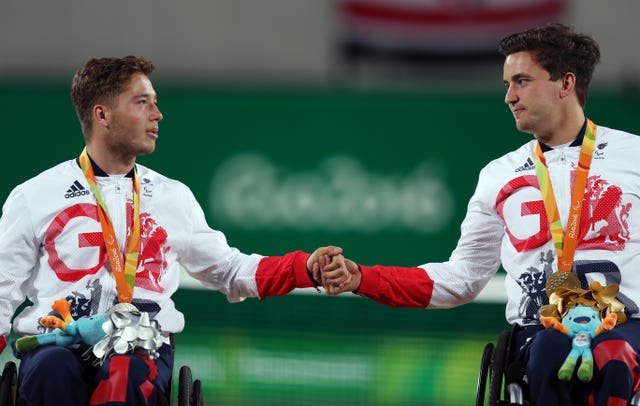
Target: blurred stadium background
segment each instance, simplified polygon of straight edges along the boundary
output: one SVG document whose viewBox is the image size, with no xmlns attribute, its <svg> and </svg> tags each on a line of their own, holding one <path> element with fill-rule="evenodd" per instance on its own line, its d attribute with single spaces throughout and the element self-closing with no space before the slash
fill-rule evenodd
<svg viewBox="0 0 640 406">
<path fill-rule="evenodd" d="M 603 60 L 596 72 L 587 112 L 595 122 L 638 133 L 640 54 L 637 50 L 639 3 L 629 0 L 610 3 L 593 0 L 290 0 L 258 1 L 224 0 L 178 2 L 159 0 L 93 2 L 76 0 L 61 2 L 3 0 L 0 6 L 0 114 L 4 152 L 0 161 L 0 196 L 3 201 L 14 186 L 51 165 L 79 154 L 83 139 L 67 92 L 72 74 L 83 61 L 93 56 L 145 55 L 158 67 L 152 77 L 164 116 L 156 153 L 139 161 L 188 184 L 201 202 L 212 227 L 224 230 L 230 243 L 245 252 L 280 254 L 293 249 L 314 250 L 318 245 L 337 244 L 360 263 L 408 265 L 445 260 L 457 241 L 459 226 L 481 166 L 526 141 L 530 136 L 518 133 L 503 102 L 502 63 L 495 50 L 498 39 L 510 32 L 547 21 L 562 21 L 594 35 L 602 47 Z M 506 326 L 503 315 L 504 301 L 500 274 L 475 303 L 449 310 L 392 309 L 348 294 L 330 298 L 305 289 L 283 297 L 229 304 L 221 294 L 201 289 L 186 278 L 175 299 L 187 318 L 187 328 L 178 337 L 176 365 L 188 364 L 203 382 L 207 403 L 222 405 L 468 405 L 474 403 L 476 379 L 482 347 Z M 3 352 L 1 362 L 11 358 L 10 351 Z"/>
</svg>

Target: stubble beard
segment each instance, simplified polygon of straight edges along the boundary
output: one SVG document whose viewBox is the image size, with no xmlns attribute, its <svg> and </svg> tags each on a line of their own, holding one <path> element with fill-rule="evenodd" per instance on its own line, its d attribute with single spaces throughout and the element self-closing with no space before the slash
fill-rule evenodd
<svg viewBox="0 0 640 406">
<path fill-rule="evenodd" d="M 125 129 L 117 124 L 112 126 L 112 134 L 108 139 L 109 141 L 107 147 L 112 155 L 120 158 L 124 160 L 135 159 L 137 156 L 148 155 L 154 152 L 155 148 L 155 141 L 147 138 L 146 134 L 138 135 L 133 131 Z"/>
</svg>

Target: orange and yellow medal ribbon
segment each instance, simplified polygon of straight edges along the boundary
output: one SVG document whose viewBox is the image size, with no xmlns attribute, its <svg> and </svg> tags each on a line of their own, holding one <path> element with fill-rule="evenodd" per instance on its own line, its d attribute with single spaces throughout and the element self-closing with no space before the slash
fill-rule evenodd
<svg viewBox="0 0 640 406">
<path fill-rule="evenodd" d="M 118 244 L 113 225 L 108 215 L 104 201 L 97 184 L 91 163 L 85 147 L 79 158 L 79 163 L 97 202 L 97 207 L 108 257 L 116 283 L 119 302 L 131 303 L 132 299 L 140 247 L 140 186 L 135 168 L 133 179 L 133 223 L 128 242 L 126 255 L 124 259 Z"/>
<path fill-rule="evenodd" d="M 571 272 L 579 231 L 580 218 L 595 141 L 596 126 L 591 120 L 587 120 L 587 124 L 581 149 L 575 178 L 566 230 L 563 232 L 562 224 L 558 210 L 545 159 L 539 143 L 537 145 L 534 156 L 536 174 L 540 188 L 545 209 L 549 222 L 551 234 L 558 257 L 558 271 Z"/>
</svg>

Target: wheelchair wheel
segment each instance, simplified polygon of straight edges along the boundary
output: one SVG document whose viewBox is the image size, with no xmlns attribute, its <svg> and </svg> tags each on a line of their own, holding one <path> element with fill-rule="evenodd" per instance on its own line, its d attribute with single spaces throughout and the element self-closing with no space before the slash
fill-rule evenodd
<svg viewBox="0 0 640 406">
<path fill-rule="evenodd" d="M 485 395 L 486 389 L 487 379 L 492 357 L 493 357 L 494 347 L 493 343 L 488 343 L 484 348 L 481 361 L 480 369 L 478 377 L 476 397 L 476 406 L 484 406 Z"/>
<path fill-rule="evenodd" d="M 509 352 L 509 346 L 511 335 L 511 331 L 503 331 L 500 335 L 493 354 L 492 364 L 489 382 L 489 391 L 488 406 L 494 406 L 499 405 L 503 392 L 503 380 L 506 368 L 507 360 Z"/>
<path fill-rule="evenodd" d="M 191 406 L 192 390 L 192 386 L 193 386 L 191 370 L 188 366 L 182 366 L 179 371 L 178 392 L 178 406 Z"/>
<path fill-rule="evenodd" d="M 196 379 L 193 383 L 192 394 L 192 406 L 204 406 L 202 391 L 201 381 Z"/>
<path fill-rule="evenodd" d="M 5 365 L 0 380 L 0 406 L 14 406 L 16 399 L 16 395 L 17 369 L 15 363 L 9 360 Z"/>
</svg>

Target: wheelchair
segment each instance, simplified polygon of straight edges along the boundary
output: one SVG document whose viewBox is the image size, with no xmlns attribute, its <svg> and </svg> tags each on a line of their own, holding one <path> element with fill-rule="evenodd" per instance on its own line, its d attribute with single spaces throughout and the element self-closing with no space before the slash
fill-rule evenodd
<svg viewBox="0 0 640 406">
<path fill-rule="evenodd" d="M 526 398 L 526 383 L 525 366 L 512 359 L 513 330 L 506 330 L 501 332 L 495 345 L 491 342 L 486 344 L 482 353 L 477 383 L 476 400 L 476 406 L 519 406 L 530 405 Z M 634 394 L 628 406 L 640 406 L 640 390 Z"/>
<path fill-rule="evenodd" d="M 525 381 L 524 368 L 514 363 L 510 363 L 509 355 L 512 354 L 511 348 L 512 342 L 512 330 L 504 330 L 499 336 L 495 345 L 491 342 L 486 344 L 483 350 L 477 384 L 476 399 L 476 406 L 484 406 L 487 399 L 486 406 L 500 406 L 504 405 L 515 406 L 521 406 L 525 404 L 524 395 Z"/>
<path fill-rule="evenodd" d="M 201 381 L 197 379 L 193 381 L 191 369 L 185 365 L 180 368 L 178 376 L 178 383 L 177 406 L 203 406 L 203 399 Z M 6 362 L 0 377 L 0 406 L 26 406 L 26 402 L 18 396 L 18 372 L 16 364 L 12 361 Z M 170 380 L 167 391 L 165 391 L 166 397 L 166 405 L 172 405 L 172 400 L 176 400 L 172 392 L 172 383 Z"/>
</svg>

